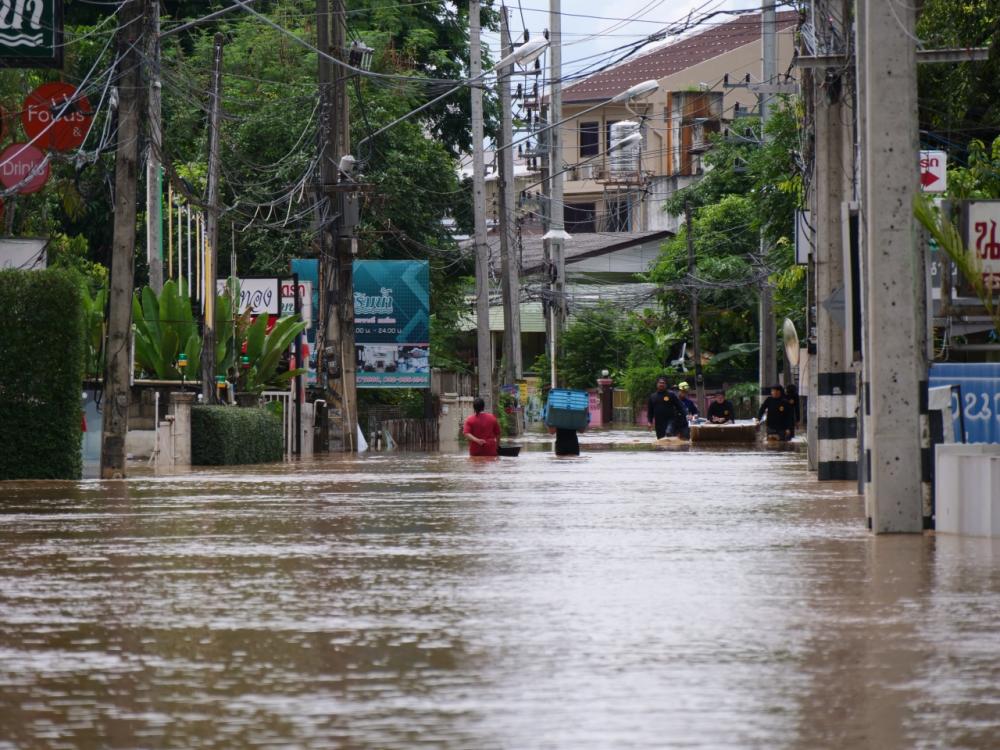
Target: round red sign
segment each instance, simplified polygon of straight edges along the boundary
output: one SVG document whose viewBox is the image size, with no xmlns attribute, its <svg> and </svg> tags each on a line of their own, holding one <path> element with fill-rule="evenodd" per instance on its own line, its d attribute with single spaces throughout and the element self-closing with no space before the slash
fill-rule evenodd
<svg viewBox="0 0 1000 750">
<path fill-rule="evenodd" d="M 60 82 L 51 82 L 38 87 L 26 98 L 22 111 L 22 123 L 26 134 L 39 148 L 63 151 L 78 148 L 83 142 L 88 132 L 93 115 L 87 96 L 79 95 L 75 86 Z"/>
<path fill-rule="evenodd" d="M 34 193 L 41 189 L 49 177 L 50 169 L 44 153 L 34 146 L 24 143 L 17 143 L 9 146 L 0 154 L 0 182 L 4 187 L 11 189 L 19 185 L 17 192 L 24 194 Z"/>
</svg>

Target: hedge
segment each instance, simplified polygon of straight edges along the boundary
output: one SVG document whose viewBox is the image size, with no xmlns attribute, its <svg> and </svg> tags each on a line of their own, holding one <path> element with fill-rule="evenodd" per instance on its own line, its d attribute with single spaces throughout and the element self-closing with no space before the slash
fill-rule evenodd
<svg viewBox="0 0 1000 750">
<path fill-rule="evenodd" d="M 217 406 L 192 406 L 191 439 L 192 465 L 226 465 L 260 463 L 279 461 L 283 458 L 283 432 L 281 419 L 266 409 Z"/>
<path fill-rule="evenodd" d="M 84 314 L 80 278 L 73 272 L 61 269 L 38 271 L 0 270 L 0 306 L 8 323 L 0 328 L 0 479 L 78 479 L 82 473 L 82 412 L 81 403 L 84 351 Z"/>
</svg>

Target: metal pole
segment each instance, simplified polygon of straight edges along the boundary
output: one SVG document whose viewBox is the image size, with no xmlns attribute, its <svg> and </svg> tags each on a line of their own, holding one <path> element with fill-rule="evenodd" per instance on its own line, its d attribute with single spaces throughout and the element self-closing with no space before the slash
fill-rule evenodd
<svg viewBox="0 0 1000 750">
<path fill-rule="evenodd" d="M 522 362 L 520 308 L 520 289 L 518 261 L 513 252 L 515 217 L 515 197 L 514 155 L 512 147 L 513 131 L 510 80 L 511 65 L 497 72 L 503 118 L 498 150 L 500 173 L 500 183 L 498 191 L 501 263 L 504 310 L 504 383 L 513 385 L 522 375 Z M 507 8 L 501 7 L 501 31 L 502 57 L 512 54 L 513 49 L 509 33 Z"/>
<path fill-rule="evenodd" d="M 551 187 L 550 194 L 550 244 L 554 273 L 552 288 L 554 309 L 551 351 L 552 375 L 552 387 L 557 387 L 556 366 L 558 355 L 557 341 L 565 324 L 567 312 L 565 296 L 565 244 L 563 174 L 559 167 L 561 161 L 561 150 L 560 127 L 554 127 L 549 130 Z M 562 118 L 561 78 L 562 74 L 561 53 L 561 0 L 550 0 L 550 117 L 552 122 L 559 122 Z"/>
<path fill-rule="evenodd" d="M 472 85 L 471 90 L 471 104 L 473 151 L 473 184 L 476 268 L 477 351 L 478 355 L 478 395 L 485 400 L 487 412 L 492 412 L 493 406 L 492 387 L 492 346 L 489 319 L 489 251 L 486 232 L 485 167 L 483 148 L 484 133 L 482 91 L 481 85 Z M 470 26 L 470 76 L 477 79 L 481 74 L 480 0 L 470 0 L 469 6 Z"/>
<path fill-rule="evenodd" d="M 221 33 L 216 33 L 214 40 L 213 71 L 212 77 L 207 186 L 207 210 L 203 266 L 204 324 L 201 381 L 204 403 L 215 403 L 217 399 L 215 376 L 216 363 L 215 358 L 215 293 L 217 269 L 218 220 L 219 212 L 218 198 L 221 163 L 220 142 L 222 69 L 224 38 Z"/>
<path fill-rule="evenodd" d="M 690 201 L 685 203 L 685 215 L 687 242 L 688 264 L 688 274 L 690 278 L 690 314 L 692 329 L 692 345 L 695 370 L 696 402 L 700 411 L 705 408 L 705 393 L 701 359 L 700 340 L 700 327 L 698 297 L 698 291 L 695 280 L 696 268 L 696 259 L 694 243 L 694 231 Z"/>
</svg>

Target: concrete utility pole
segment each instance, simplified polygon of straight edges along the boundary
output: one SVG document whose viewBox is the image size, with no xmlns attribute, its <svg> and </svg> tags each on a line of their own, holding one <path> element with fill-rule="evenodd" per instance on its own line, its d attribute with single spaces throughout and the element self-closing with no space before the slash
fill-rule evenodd
<svg viewBox="0 0 1000 750">
<path fill-rule="evenodd" d="M 776 326 L 773 308 L 773 292 L 768 279 L 761 279 L 759 298 L 759 374 L 761 395 L 769 394 L 770 386 L 777 382 L 776 355 Z M 765 85 L 774 84 L 777 71 L 775 0 L 762 0 L 762 80 Z M 769 95 L 765 90 L 759 94 L 759 105 L 762 140 L 766 142 L 767 138 L 765 131 L 770 109 Z M 760 245 L 761 260 L 766 264 L 767 245 L 762 237 Z"/>
<path fill-rule="evenodd" d="M 493 405 L 492 388 L 493 356 L 489 320 L 489 250 L 487 242 L 485 184 L 485 168 L 483 148 L 484 129 L 483 116 L 482 85 L 478 83 L 471 86 L 471 103 L 473 159 L 474 230 L 476 258 L 477 342 L 478 368 L 478 395 L 485 400 L 487 412 L 492 412 Z M 469 6 L 470 26 L 470 76 L 477 80 L 482 72 L 480 26 L 480 0 L 470 0 Z"/>
<path fill-rule="evenodd" d="M 205 403 L 214 403 L 218 401 L 215 380 L 216 363 L 215 358 L 215 306 L 216 292 L 219 201 L 218 195 L 221 164 L 220 141 L 221 115 L 222 73 L 224 38 L 220 32 L 214 36 L 212 80 L 210 94 L 211 107 L 209 129 L 206 228 L 206 245 L 204 257 L 203 278 L 204 310 L 203 315 L 204 329 L 201 359 L 201 376 L 202 396 Z"/>
<path fill-rule="evenodd" d="M 549 128 L 549 167 L 551 176 L 549 229 L 546 234 L 550 242 L 551 261 L 553 266 L 552 297 L 551 309 L 552 314 L 550 354 L 551 366 L 551 387 L 557 387 L 557 374 L 558 342 L 565 324 L 567 313 L 565 294 L 565 241 L 569 238 L 564 225 L 564 208 L 563 175 L 560 170 L 561 152 L 560 125 Z M 561 89 L 561 0 L 550 0 L 550 122 L 558 123 L 562 120 Z"/>
<path fill-rule="evenodd" d="M 356 452 L 358 414 L 357 409 L 355 337 L 353 283 L 353 264 L 357 247 L 355 232 L 358 218 L 358 193 L 347 184 L 353 182 L 353 175 L 340 173 L 338 166 L 338 183 L 340 187 L 336 203 L 339 215 L 336 247 L 339 296 L 337 305 L 338 335 L 342 373 L 340 380 L 340 396 L 343 430 L 343 448 L 345 452 Z M 350 114 L 347 84 L 351 73 L 341 66 L 334 66 L 334 105 L 336 118 L 335 146 L 338 162 L 351 151 Z M 333 0 L 332 54 L 337 60 L 345 61 L 347 42 L 346 13 L 344 0 Z"/>
<path fill-rule="evenodd" d="M 692 350 L 695 367 L 696 402 L 699 410 L 705 408 L 705 394 L 702 370 L 700 343 L 700 327 L 698 297 L 698 291 L 695 280 L 696 268 L 696 257 L 694 243 L 694 235 L 692 215 L 690 202 L 685 202 L 685 220 L 687 243 L 688 274 L 691 278 L 690 283 L 690 315 L 692 327 Z"/>
<path fill-rule="evenodd" d="M 498 71 L 498 79 L 502 112 L 502 127 L 497 150 L 499 158 L 499 220 L 504 312 L 504 384 L 513 384 L 522 377 L 522 358 L 520 312 L 520 288 L 518 260 L 513 253 L 515 218 L 515 179 L 514 168 L 512 108 L 510 86 L 510 74 L 513 68 L 512 64 Z M 507 9 L 501 6 L 501 32 L 502 58 L 513 53 L 508 24 Z"/>
<path fill-rule="evenodd" d="M 864 25 L 864 74 L 859 81 L 859 95 L 864 97 L 865 128 L 862 137 L 865 170 L 864 215 L 867 227 L 866 351 L 870 413 L 866 420 L 866 445 L 870 446 L 870 482 L 866 488 L 866 502 L 873 532 L 922 532 L 921 453 L 920 417 L 927 370 L 922 321 L 925 311 L 917 308 L 917 285 L 925 282 L 912 206 L 920 181 L 916 156 L 919 150 L 916 77 L 915 12 L 912 4 L 867 0 L 858 0 L 858 18 Z"/>
<path fill-rule="evenodd" d="M 844 99 L 850 87 L 842 69 L 831 68 L 813 78 L 815 156 L 813 177 L 814 195 L 813 224 L 815 228 L 815 254 L 817 337 L 815 368 L 817 375 L 814 415 L 818 479 L 823 480 L 852 480 L 857 478 L 857 380 L 853 371 L 850 332 L 845 330 L 845 307 L 852 302 L 845 294 L 849 269 L 845 264 L 851 241 L 845 234 L 847 203 L 852 197 L 853 137 L 850 111 Z M 844 54 L 849 9 L 843 0 L 833 0 L 843 7 L 839 13 L 827 13 L 826 0 L 816 0 L 812 8 L 818 55 Z"/>
<path fill-rule="evenodd" d="M 118 132 L 116 145 L 113 241 L 109 295 L 101 459 L 101 477 L 105 479 L 125 477 L 126 459 L 125 445 L 130 397 L 132 304 L 134 280 L 134 264 L 140 116 L 141 69 L 139 52 L 135 47 L 139 30 L 138 20 L 142 18 L 145 0 L 127 0 L 120 12 L 117 45 L 121 58 L 118 68 L 119 74 Z"/>
<path fill-rule="evenodd" d="M 147 152 L 146 186 L 147 256 L 151 288 L 159 295 L 164 282 L 163 264 L 162 209 L 162 171 L 159 157 L 162 146 L 160 58 L 160 13 L 159 0 L 150 0 L 147 5 L 148 23 L 146 34 L 146 57 L 151 65 L 148 75 L 148 130 L 150 143 Z"/>
</svg>

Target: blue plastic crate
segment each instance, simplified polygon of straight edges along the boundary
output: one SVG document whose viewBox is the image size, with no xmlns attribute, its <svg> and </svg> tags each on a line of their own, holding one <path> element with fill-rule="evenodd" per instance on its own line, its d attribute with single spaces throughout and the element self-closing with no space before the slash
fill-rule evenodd
<svg viewBox="0 0 1000 750">
<path fill-rule="evenodd" d="M 545 423 L 548 427 L 570 429 L 582 429 L 589 423 L 589 396 L 586 391 L 562 389 L 553 389 L 549 392 L 545 414 Z"/>
</svg>

